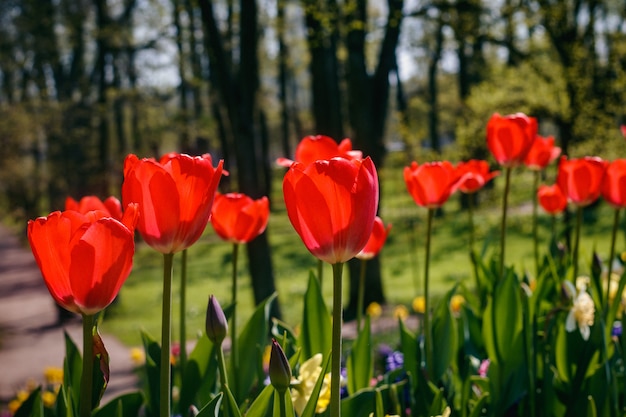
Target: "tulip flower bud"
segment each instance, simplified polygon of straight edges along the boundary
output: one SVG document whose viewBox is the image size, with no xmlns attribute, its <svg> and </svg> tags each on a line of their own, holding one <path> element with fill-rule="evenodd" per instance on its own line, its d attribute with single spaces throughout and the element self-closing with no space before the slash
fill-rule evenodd
<svg viewBox="0 0 626 417">
<path fill-rule="evenodd" d="M 221 345 L 221 344 L 225 338 L 228 331 L 228 325 L 223 311 L 219 303 L 215 297 L 212 294 L 209 299 L 206 316 L 206 332 L 209 339 L 217 345 Z"/>
<path fill-rule="evenodd" d="M 280 393 L 284 393 L 289 388 L 292 375 L 289 363 L 279 343 L 274 339 L 272 339 L 272 344 L 269 365 L 269 376 L 272 386 Z"/>
</svg>

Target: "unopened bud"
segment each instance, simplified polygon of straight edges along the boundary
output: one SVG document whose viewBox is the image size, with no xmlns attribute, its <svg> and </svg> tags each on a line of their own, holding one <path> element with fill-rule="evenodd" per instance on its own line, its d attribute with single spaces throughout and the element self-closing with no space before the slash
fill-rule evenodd
<svg viewBox="0 0 626 417">
<path fill-rule="evenodd" d="M 289 388 L 292 375 L 289 363 L 279 343 L 274 339 L 272 339 L 272 345 L 269 364 L 269 375 L 272 386 L 280 393 L 284 393 Z"/>
<path fill-rule="evenodd" d="M 206 332 L 209 339 L 216 345 L 221 345 L 227 334 L 228 330 L 228 325 L 223 311 L 219 303 L 215 297 L 212 294 L 209 298 L 206 316 Z"/>
</svg>

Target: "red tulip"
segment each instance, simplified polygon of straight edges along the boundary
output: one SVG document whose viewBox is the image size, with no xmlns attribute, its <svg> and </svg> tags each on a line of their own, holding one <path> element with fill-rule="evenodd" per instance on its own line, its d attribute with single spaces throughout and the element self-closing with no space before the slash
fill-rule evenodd
<svg viewBox="0 0 626 417">
<path fill-rule="evenodd" d="M 537 195 L 539 203 L 546 212 L 553 215 L 563 212 L 567 206 L 567 198 L 562 191 L 558 184 L 552 185 L 542 185 L 538 188 Z"/>
<path fill-rule="evenodd" d="M 304 164 L 308 165 L 318 160 L 325 160 L 340 156 L 347 159 L 362 159 L 362 153 L 359 151 L 352 150 L 352 144 L 351 140 L 347 138 L 342 140 L 339 144 L 333 139 L 327 136 L 321 135 L 311 135 L 303 138 L 297 146 L 295 154 L 295 160 Z M 286 158 L 278 158 L 277 163 L 282 166 L 289 167 L 294 161 Z"/>
<path fill-rule="evenodd" d="M 626 137 L 626 125 L 621 125 L 620 128 L 621 132 L 625 139 Z"/>
<path fill-rule="evenodd" d="M 265 197 L 255 200 L 246 195 L 238 193 L 233 193 L 223 194 L 217 193 L 212 208 L 211 223 L 216 233 L 224 240 L 234 243 L 247 243 L 251 241 L 263 232 L 266 228 L 269 216 L 269 200 Z"/>
<path fill-rule="evenodd" d="M 318 160 L 309 165 L 297 162 L 291 165 L 284 178 L 283 185 L 283 192 L 288 215 L 291 222 L 307 248 L 317 258 L 332 264 L 344 262 L 352 258 L 362 250 L 370 236 L 378 206 L 379 190 L 376 168 L 369 157 L 362 160 L 350 160 L 337 157 L 329 160 Z"/>
<path fill-rule="evenodd" d="M 473 159 L 466 162 L 462 162 L 458 163 L 456 168 L 457 172 L 457 176 L 461 179 L 459 183 L 459 190 L 464 193 L 469 194 L 474 193 L 483 187 L 490 180 L 499 175 L 500 171 L 495 171 L 489 172 L 489 166 L 487 161 Z"/>
<path fill-rule="evenodd" d="M 547 137 L 537 136 L 524 160 L 524 163 L 529 169 L 539 171 L 544 169 L 560 155 L 561 151 L 560 147 L 555 146 L 555 139 L 551 136 Z"/>
<path fill-rule="evenodd" d="M 441 207 L 458 187 L 460 183 L 458 173 L 452 164 L 446 160 L 442 162 L 430 162 L 420 165 L 416 162 L 412 162 L 411 167 L 404 167 L 404 179 L 408 190 L 417 205 L 429 208 L 436 208 Z"/>
<path fill-rule="evenodd" d="M 365 246 L 355 257 L 362 260 L 367 260 L 372 258 L 378 254 L 382 248 L 387 238 L 389 232 L 391 228 L 391 224 L 385 225 L 380 217 L 376 216 L 374 220 L 373 228 L 370 236 Z"/>
<path fill-rule="evenodd" d="M 167 254 L 181 251 L 196 242 L 203 232 L 209 219 L 214 196 L 222 173 L 223 161 L 219 161 L 217 168 L 213 168 L 211 156 L 207 154 L 195 157 L 183 154 L 169 154 L 164 156 L 158 162 L 153 159 L 140 159 L 131 153 L 126 158 L 124 166 L 124 180 L 122 188 L 122 199 L 125 205 L 132 202 L 139 204 L 140 218 L 137 226 L 145 242 L 160 253 Z"/>
<path fill-rule="evenodd" d="M 626 159 L 616 159 L 608 165 L 602 185 L 601 194 L 607 202 L 618 209 L 626 207 Z"/>
<path fill-rule="evenodd" d="M 537 122 L 535 118 L 527 116 L 522 113 L 504 116 L 495 113 L 488 122 L 487 127 L 487 146 L 490 151 L 498 163 L 505 167 L 513 167 L 522 164 L 532 145 L 537 134 Z"/>
<path fill-rule="evenodd" d="M 601 191 L 601 187 L 607 166 L 607 162 L 597 157 L 587 157 L 568 160 L 566 156 L 562 156 L 558 167 L 557 182 L 563 192 L 569 200 L 581 208 L 594 202 L 600 195 Z"/>
<path fill-rule="evenodd" d="M 111 196 L 103 201 L 95 196 L 84 196 L 79 202 L 71 197 L 67 197 L 65 203 L 65 210 L 73 210 L 85 214 L 90 211 L 99 210 L 105 212 L 110 217 L 120 220 L 122 219 L 122 209 L 120 201 L 115 197 Z"/>
<path fill-rule="evenodd" d="M 130 204 L 126 209 L 122 222 L 107 216 L 102 211 L 91 211 L 86 215 L 73 210 L 52 212 L 49 216 L 29 221 L 27 233 L 31 248 L 49 291 L 57 303 L 67 310 L 85 315 L 92 315 L 108 306 L 117 295 L 121 286 L 131 272 L 134 249 L 133 229 L 137 221 L 138 215 L 137 204 Z"/>
</svg>

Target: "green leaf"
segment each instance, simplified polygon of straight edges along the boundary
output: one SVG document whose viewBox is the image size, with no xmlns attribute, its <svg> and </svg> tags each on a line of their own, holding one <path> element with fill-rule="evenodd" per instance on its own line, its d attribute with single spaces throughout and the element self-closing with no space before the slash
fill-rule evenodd
<svg viewBox="0 0 626 417">
<path fill-rule="evenodd" d="M 591 395 L 586 399 L 588 399 L 588 403 L 586 416 L 589 417 L 597 417 L 597 411 L 595 402 L 592 396 Z"/>
<path fill-rule="evenodd" d="M 223 390 L 226 396 L 226 405 L 228 408 L 228 412 L 226 415 L 230 417 L 242 417 L 241 412 L 235 399 L 228 385 L 224 383 Z"/>
<path fill-rule="evenodd" d="M 80 397 L 80 391 L 82 375 L 82 358 L 78 349 L 67 332 L 65 332 L 65 350 L 63 384 L 67 391 L 68 404 L 72 409 L 74 415 L 78 415 L 78 400 Z"/>
<path fill-rule="evenodd" d="M 68 401 L 67 403 L 68 398 L 67 393 L 65 386 L 61 385 L 58 392 L 56 401 L 55 406 L 55 411 L 57 416 L 62 417 L 72 417 L 73 415 L 71 407 L 68 407 Z"/>
<path fill-rule="evenodd" d="M 14 417 L 43 417 L 44 413 L 43 404 L 41 397 L 41 387 L 38 387 L 30 393 L 28 397 L 20 406 L 13 416 Z"/>
<path fill-rule="evenodd" d="M 443 297 L 438 306 L 433 317 L 432 326 L 432 337 L 434 352 L 436 352 L 433 358 L 433 370 L 432 381 L 436 382 L 440 380 L 456 356 L 458 348 L 458 333 L 456 321 L 452 314 L 450 307 L 450 300 L 456 289 L 454 288 Z"/>
<path fill-rule="evenodd" d="M 489 398 L 489 394 L 488 392 L 484 392 L 479 398 L 472 409 L 471 413 L 470 413 L 469 417 L 479 417 L 483 415 L 483 409 L 487 406 L 487 402 Z"/>
<path fill-rule="evenodd" d="M 142 332 L 142 340 L 145 352 L 145 361 L 144 368 L 146 373 L 148 388 L 146 393 L 148 401 L 148 408 L 150 412 L 149 415 L 158 415 L 160 404 L 160 355 L 161 349 L 159 345 L 151 336 L 144 332 Z"/>
<path fill-rule="evenodd" d="M 309 276 L 309 280 L 307 290 L 304 296 L 304 305 L 300 339 L 300 345 L 302 348 L 304 359 L 308 359 L 317 353 L 325 354 L 331 350 L 331 342 L 332 326 L 329 312 L 324 301 L 318 281 L 312 271 Z"/>
<path fill-rule="evenodd" d="M 328 370 L 330 363 L 331 354 L 328 354 L 321 368 L 322 369 L 314 387 L 311 393 L 309 400 L 306 405 L 301 416 L 299 417 L 312 417 L 314 416 L 321 389 L 323 385 L 324 378 Z M 353 415 L 351 414 L 344 414 L 347 415 Z"/>
<path fill-rule="evenodd" d="M 112 400 L 102 407 L 98 409 L 93 413 L 93 417 L 135 417 L 139 415 L 144 399 L 140 392 L 133 392 L 121 395 Z"/>
<path fill-rule="evenodd" d="M 370 388 L 371 389 L 361 390 L 356 394 L 344 399 L 341 403 L 341 412 L 343 416 L 360 416 L 369 416 L 370 413 L 374 413 L 376 409 L 376 391 Z"/>
<path fill-rule="evenodd" d="M 237 398 L 241 399 L 245 398 L 257 380 L 257 371 L 262 360 L 262 356 L 263 348 L 267 343 L 270 309 L 271 304 L 277 295 L 275 293 L 269 297 L 258 305 L 255 311 L 241 332 L 239 338 L 239 366 L 236 377 L 237 385 Z"/>
<path fill-rule="evenodd" d="M 218 372 L 210 372 L 211 369 L 217 369 L 217 361 L 216 356 L 213 351 L 213 344 L 204 333 L 198 340 L 193 350 L 189 356 L 183 374 L 181 385 L 179 405 L 181 413 L 185 414 L 185 410 L 195 403 L 201 406 L 209 401 L 210 389 L 203 390 L 204 395 L 203 400 L 196 403 L 195 399 L 202 386 L 209 387 L 214 386 Z"/>
<path fill-rule="evenodd" d="M 400 349 L 403 354 L 404 362 L 404 370 L 415 378 L 416 378 L 420 370 L 420 366 L 421 358 L 419 346 L 416 336 L 409 331 L 402 320 L 399 320 L 400 340 Z"/>
<path fill-rule="evenodd" d="M 196 417 L 219 417 L 220 406 L 222 401 L 223 395 L 224 394 L 220 393 L 206 404 L 199 412 Z"/>
<path fill-rule="evenodd" d="M 351 395 L 362 389 L 370 386 L 370 382 L 373 376 L 372 339 L 370 321 L 370 317 L 367 316 L 363 327 L 357 336 L 357 338 L 348 357 L 347 368 L 348 391 Z"/>
<path fill-rule="evenodd" d="M 384 406 L 382 396 L 380 390 L 376 390 L 375 393 L 375 417 L 384 417 L 385 415 L 384 410 Z"/>
<path fill-rule="evenodd" d="M 275 392 L 274 387 L 269 383 L 254 400 L 248 409 L 245 415 L 247 417 L 265 417 L 271 401 L 272 400 L 272 396 Z"/>
<path fill-rule="evenodd" d="M 295 416 L 292 399 L 291 395 L 290 390 L 287 390 L 282 397 L 276 390 L 274 395 L 273 410 L 273 414 L 272 412 L 273 417 L 293 417 Z M 285 414 L 286 415 L 282 416 L 280 410 L 280 402 L 284 400 L 285 410 Z M 245 417 L 250 416 L 247 413 Z M 263 417 L 262 416 L 257 417 Z"/>
</svg>

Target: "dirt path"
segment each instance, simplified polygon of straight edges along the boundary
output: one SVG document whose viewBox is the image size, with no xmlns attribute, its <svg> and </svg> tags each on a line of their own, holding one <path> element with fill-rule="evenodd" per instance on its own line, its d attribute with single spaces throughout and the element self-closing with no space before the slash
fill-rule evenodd
<svg viewBox="0 0 626 417">
<path fill-rule="evenodd" d="M 0 404 L 6 404 L 18 390 L 24 388 L 28 381 L 42 382 L 44 369 L 50 366 L 62 368 L 65 350 L 64 331 L 67 331 L 79 348 L 81 347 L 82 327 L 78 318 L 61 326 L 57 324 L 57 309 L 45 285 L 29 248 L 22 245 L 19 240 L 9 229 L 0 224 Z M 105 397 L 111 398 L 131 389 L 136 385 L 137 379 L 133 372 L 133 367 L 128 348 L 111 336 L 104 334 L 102 338 L 109 353 L 111 373 L 110 382 Z"/>
</svg>

